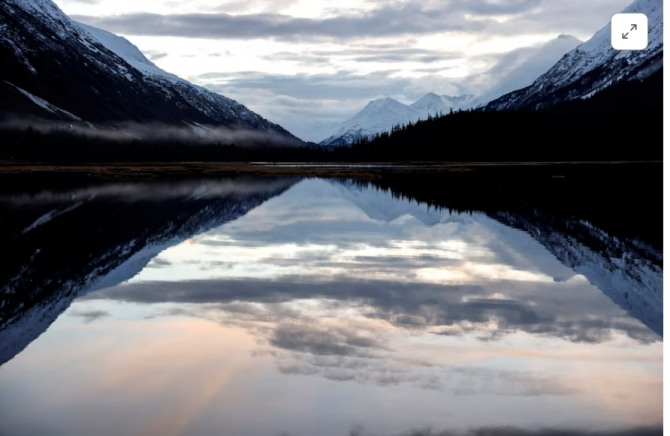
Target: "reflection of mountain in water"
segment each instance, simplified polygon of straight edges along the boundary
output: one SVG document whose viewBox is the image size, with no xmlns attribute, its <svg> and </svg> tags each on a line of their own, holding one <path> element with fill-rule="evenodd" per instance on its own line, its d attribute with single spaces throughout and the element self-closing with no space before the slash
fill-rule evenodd
<svg viewBox="0 0 670 436">
<path fill-rule="evenodd" d="M 527 215 L 499 212 L 490 215 L 504 224 L 524 230 L 544 246 L 564 264 L 578 273 L 583 275 L 614 302 L 659 335 L 663 335 L 663 277 L 661 263 L 661 255 L 639 241 L 625 241 L 612 236 L 584 221 L 578 220 L 565 220 L 537 212 Z"/>
<path fill-rule="evenodd" d="M 338 243 L 346 243 L 346 223 L 334 223 L 327 235 L 319 225 L 301 220 L 302 208 L 307 208 L 311 201 L 329 196 L 356 207 L 374 221 L 391 223 L 409 215 L 428 228 L 449 223 L 454 232 L 472 223 L 491 229 L 500 247 L 518 242 L 519 229 L 533 237 L 564 265 L 583 276 L 623 309 L 660 335 L 662 323 L 662 307 L 660 255 L 628 240 L 616 238 L 578 219 L 566 220 L 551 212 L 540 213 L 530 206 L 509 211 L 488 209 L 484 198 L 479 209 L 486 213 L 463 215 L 447 211 L 449 201 L 432 202 L 432 206 L 397 195 L 403 190 L 380 190 L 368 185 L 307 180 L 280 196 L 294 180 L 236 180 L 165 184 L 114 184 L 64 192 L 0 198 L 2 238 L 8 261 L 0 274 L 0 283 L 4 283 L 0 311 L 0 363 L 9 360 L 47 328 L 73 300 L 88 290 L 114 286 L 136 275 L 161 251 L 193 235 L 236 219 L 271 197 L 278 196 L 264 205 L 264 213 L 283 206 L 274 221 L 296 216 L 296 223 L 286 223 L 281 235 L 255 228 L 246 231 L 255 242 L 308 242 L 314 234 Z M 185 283 L 133 283 L 97 293 L 96 297 L 142 302 L 211 303 L 229 305 L 241 302 L 276 304 L 303 298 L 364 301 L 371 306 L 372 316 L 405 328 L 451 327 L 442 334 L 459 334 L 497 319 L 500 330 L 547 334 L 575 341 L 599 341 L 613 328 L 644 342 L 654 340 L 654 335 L 636 322 L 606 313 L 598 319 L 587 319 L 574 304 L 562 303 L 570 297 L 535 291 L 545 284 L 501 281 L 497 286 L 515 299 L 493 299 L 489 290 L 477 285 L 447 285 L 331 277 L 331 283 L 286 276 L 275 279 L 227 279 Z M 435 265 L 434 258 L 371 257 L 355 259 L 362 268 L 396 270 L 409 266 L 416 268 Z M 432 196 L 436 185 L 432 184 L 424 190 Z M 404 221 L 398 221 L 393 228 L 402 230 Z M 515 253 L 497 253 L 508 257 Z M 584 300 L 597 307 L 597 302 Z"/>
<path fill-rule="evenodd" d="M 0 224 L 4 263 L 0 273 L 2 288 L 0 310 L 0 364 L 10 359 L 37 337 L 83 292 L 116 284 L 127 280 L 143 269 L 154 256 L 164 249 L 196 234 L 238 218 L 268 199 L 281 193 L 293 184 L 294 180 L 250 180 L 240 179 L 174 183 L 116 183 L 98 184 L 84 189 L 0 197 Z"/>
<path fill-rule="evenodd" d="M 403 216 L 407 215 L 412 216 L 427 226 L 431 226 L 440 222 L 441 214 L 431 209 L 428 205 L 419 203 L 415 200 L 409 199 L 402 199 L 394 194 L 392 190 L 363 189 L 357 184 L 349 181 L 333 184 L 338 190 L 340 195 L 358 207 L 371 218 L 377 220 L 391 222 Z"/>
<path fill-rule="evenodd" d="M 656 333 L 663 336 L 662 254 L 640 241 L 620 239 L 610 235 L 585 221 L 577 219 L 562 219 L 550 214 L 532 210 L 526 213 L 488 212 L 489 216 L 508 226 L 522 230 L 530 235 L 544 246 L 563 264 L 585 277 L 609 298 L 633 317 L 639 320 Z M 346 183 L 346 196 L 369 216 L 381 220 L 392 221 L 403 215 L 410 215 L 429 226 L 440 222 L 440 213 L 410 198 L 405 199 L 383 191 L 372 191 L 355 184 Z"/>
<path fill-rule="evenodd" d="M 198 259 L 198 270 L 211 272 L 204 275 L 187 274 L 176 280 L 165 281 L 151 271 L 128 284 L 91 295 L 92 299 L 106 299 L 145 303 L 214 304 L 223 312 L 238 313 L 242 305 L 261 305 L 263 311 L 244 313 L 289 322 L 294 316 L 284 320 L 281 315 L 293 301 L 323 299 L 345 305 L 364 305 L 370 317 L 382 319 L 399 328 L 425 330 L 450 335 L 475 334 L 482 338 L 494 339 L 515 331 L 556 337 L 575 342 L 604 342 L 616 331 L 644 343 L 655 341 L 659 336 L 612 304 L 605 304 L 604 296 L 586 281 L 585 277 L 599 287 L 602 283 L 601 276 L 616 278 L 620 272 L 574 269 L 526 232 L 509 226 L 483 213 L 458 213 L 403 199 L 368 185 L 310 180 L 305 180 L 232 225 L 224 226 L 198 238 L 195 243 L 211 249 L 205 257 Z M 629 293 L 629 313 L 639 317 L 639 311 L 630 309 L 648 303 L 660 276 L 660 270 L 647 260 L 639 259 L 638 270 L 648 278 L 647 282 L 618 281 L 637 291 Z M 573 256 L 582 259 L 603 260 L 604 248 L 583 249 Z M 559 231 L 536 219 L 546 233 L 581 240 L 579 233 L 572 234 L 569 227 Z M 227 247 L 239 246 L 254 251 L 242 260 L 229 257 Z M 276 271 L 270 277 L 253 274 L 229 275 L 224 271 L 239 271 L 242 263 L 253 271 Z M 278 258 L 262 254 L 289 245 L 293 248 L 289 256 Z M 660 312 L 639 318 L 648 325 L 657 325 Z M 417 276 L 425 271 L 434 271 L 447 279 L 433 279 Z M 179 264 L 178 258 L 159 258 L 164 263 L 177 262 L 173 267 L 180 271 L 189 266 Z M 603 291 L 613 299 L 611 288 L 603 287 Z M 453 274 L 471 276 L 452 279 Z M 491 331 L 491 321 L 498 327 Z"/>
</svg>

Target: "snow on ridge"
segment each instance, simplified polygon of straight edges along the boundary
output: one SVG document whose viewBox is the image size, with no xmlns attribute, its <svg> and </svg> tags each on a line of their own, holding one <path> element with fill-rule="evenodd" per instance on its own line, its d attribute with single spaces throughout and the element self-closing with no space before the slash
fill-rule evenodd
<svg viewBox="0 0 670 436">
<path fill-rule="evenodd" d="M 175 75 L 167 72 L 158 67 L 152 62 L 133 44 L 125 38 L 99 28 L 93 27 L 77 21 L 72 21 L 74 25 L 94 39 L 101 43 L 105 47 L 127 62 L 133 67 L 145 74 L 158 76 L 173 82 L 184 81 Z"/>
</svg>

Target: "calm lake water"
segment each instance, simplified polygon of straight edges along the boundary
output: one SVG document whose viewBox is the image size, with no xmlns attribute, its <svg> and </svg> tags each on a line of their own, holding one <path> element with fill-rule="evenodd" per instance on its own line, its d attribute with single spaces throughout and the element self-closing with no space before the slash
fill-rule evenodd
<svg viewBox="0 0 670 436">
<path fill-rule="evenodd" d="M 660 434 L 662 426 L 662 275 L 660 253 L 642 241 L 620 238 L 579 217 L 566 219 L 536 210 L 464 210 L 420 202 L 371 184 L 333 180 L 286 178 L 235 178 L 157 183 L 114 182 L 0 195 L 2 235 L 8 260 L 0 279 L 3 284 L 0 336 L 0 435 L 323 435 L 395 436 L 454 435 Z"/>
</svg>

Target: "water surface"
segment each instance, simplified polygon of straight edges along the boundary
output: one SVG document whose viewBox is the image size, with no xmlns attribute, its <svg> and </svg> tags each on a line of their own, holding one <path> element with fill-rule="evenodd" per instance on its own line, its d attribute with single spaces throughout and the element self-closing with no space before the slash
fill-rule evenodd
<svg viewBox="0 0 670 436">
<path fill-rule="evenodd" d="M 0 367 L 0 435 L 374 435 L 519 434 L 659 434 L 662 423 L 662 269 L 647 245 L 613 236 L 584 220 L 564 221 L 540 213 L 464 211 L 420 203 L 372 185 L 322 179 L 230 180 L 168 184 L 120 184 L 2 198 L 17 217 L 9 221 L 26 256 L 9 276 L 3 302 L 2 354 L 7 363 Z M 75 228 L 97 241 L 66 246 L 62 230 Z M 67 269 L 58 264 L 59 254 L 66 256 Z"/>
</svg>

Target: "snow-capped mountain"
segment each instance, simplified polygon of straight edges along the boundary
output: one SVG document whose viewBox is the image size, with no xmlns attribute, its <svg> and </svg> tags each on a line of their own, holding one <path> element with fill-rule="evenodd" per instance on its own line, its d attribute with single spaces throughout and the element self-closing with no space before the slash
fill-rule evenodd
<svg viewBox="0 0 670 436">
<path fill-rule="evenodd" d="M 381 132 L 390 131 L 394 125 L 417 121 L 422 116 L 420 112 L 392 98 L 382 98 L 370 102 L 359 112 L 350 119 L 343 123 L 337 131 L 328 138 L 321 142 L 321 145 L 336 146 L 351 144 L 358 139 L 364 136 L 372 136 Z"/>
<path fill-rule="evenodd" d="M 489 110 L 520 109 L 540 109 L 566 101 L 582 98 L 587 98 L 619 81 L 643 80 L 662 68 L 663 52 L 663 21 L 662 2 L 658 0 L 637 0 L 625 9 L 623 13 L 644 13 L 649 19 L 649 45 L 645 50 L 635 51 L 616 51 L 611 46 L 611 26 L 608 24 L 587 41 L 565 55 L 550 69 L 527 87 L 507 94 L 491 102 L 485 107 Z"/>
<path fill-rule="evenodd" d="M 409 106 L 422 113 L 422 118 L 426 118 L 430 115 L 448 114 L 451 109 L 455 110 L 468 107 L 469 104 L 473 97 L 473 96 L 469 94 L 460 96 L 451 96 L 443 95 L 441 96 L 431 92 Z"/>
<path fill-rule="evenodd" d="M 327 146 L 335 146 L 348 145 L 365 136 L 370 137 L 379 133 L 388 132 L 395 126 L 417 121 L 431 116 L 448 113 L 452 109 L 456 110 L 467 107 L 472 96 L 468 95 L 460 96 L 440 96 L 434 93 L 429 93 L 411 105 L 404 104 L 392 98 L 382 98 L 370 102 L 359 112 L 350 119 L 344 122 L 333 135 L 324 140 L 319 144 Z"/>
<path fill-rule="evenodd" d="M 498 81 L 472 101 L 472 107 L 480 107 L 510 92 L 529 86 L 541 75 L 547 71 L 566 54 L 583 42 L 571 35 L 563 34 L 545 43 L 523 48 L 513 51 L 502 58 L 491 70 L 489 74 L 494 77 L 501 77 Z"/>
<path fill-rule="evenodd" d="M 158 123 L 179 126 L 210 126 L 259 131 L 287 142 L 302 143 L 282 127 L 268 121 L 235 101 L 192 84 L 162 70 L 149 61 L 136 47 L 126 40 L 110 33 L 74 22 L 50 0 L 5 0 L 0 11 L 0 87 L 0 118 L 11 119 L 31 117 L 48 120 L 61 120 L 88 124 L 119 125 L 123 123 Z"/>
</svg>

